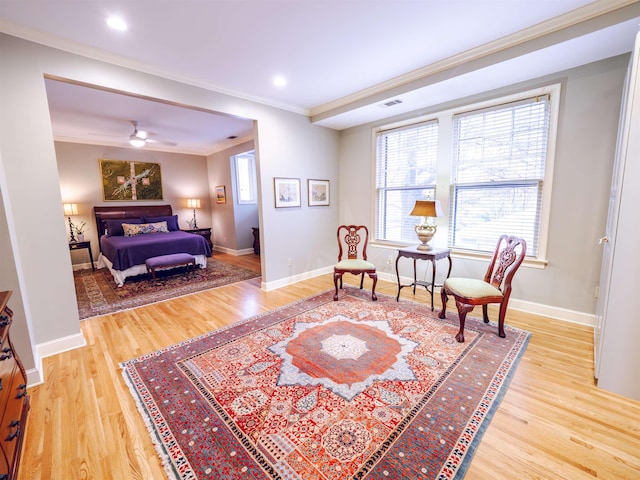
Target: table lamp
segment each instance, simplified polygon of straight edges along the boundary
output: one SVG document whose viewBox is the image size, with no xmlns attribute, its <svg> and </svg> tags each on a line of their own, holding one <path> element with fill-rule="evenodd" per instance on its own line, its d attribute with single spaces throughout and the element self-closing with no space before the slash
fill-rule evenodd
<svg viewBox="0 0 640 480">
<path fill-rule="evenodd" d="M 70 233 L 70 243 L 75 243 L 76 240 L 73 229 L 73 224 L 70 217 L 78 214 L 77 204 L 73 203 L 64 203 L 63 206 L 65 215 L 68 216 L 68 220 Z"/>
<path fill-rule="evenodd" d="M 438 200 L 417 200 L 413 209 L 410 215 L 422 217 L 421 223 L 415 226 L 415 231 L 421 243 L 417 248 L 419 250 L 430 250 L 432 247 L 428 243 L 433 237 L 437 231 L 437 227 L 431 218 L 442 216 L 444 215 Z"/>
<path fill-rule="evenodd" d="M 193 226 L 192 227 L 193 229 L 197 229 L 196 214 L 196 209 L 201 207 L 200 206 L 200 199 L 194 198 L 190 199 L 187 199 L 187 207 L 193 209 L 193 218 L 192 222 Z"/>
</svg>

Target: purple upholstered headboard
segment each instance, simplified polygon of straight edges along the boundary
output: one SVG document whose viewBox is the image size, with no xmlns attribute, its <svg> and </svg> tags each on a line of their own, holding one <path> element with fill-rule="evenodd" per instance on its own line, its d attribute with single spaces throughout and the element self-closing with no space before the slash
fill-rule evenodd
<svg viewBox="0 0 640 480">
<path fill-rule="evenodd" d="M 106 220 L 116 219 L 149 217 L 168 216 L 172 215 L 172 209 L 171 205 L 128 205 L 124 206 L 94 206 L 94 212 L 98 236 L 98 241 L 105 234 L 106 228 Z"/>
</svg>

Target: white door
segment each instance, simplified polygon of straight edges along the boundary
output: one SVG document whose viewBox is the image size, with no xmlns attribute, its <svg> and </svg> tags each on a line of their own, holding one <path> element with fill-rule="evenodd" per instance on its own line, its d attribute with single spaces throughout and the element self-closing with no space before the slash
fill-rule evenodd
<svg viewBox="0 0 640 480">
<path fill-rule="evenodd" d="M 613 168 L 606 229 L 603 236 L 598 241 L 603 247 L 603 253 L 596 316 L 596 322 L 594 330 L 594 346 L 595 378 L 599 378 L 601 341 L 604 318 L 609 298 L 610 281 L 617 229 L 620 200 L 620 192 L 624 174 L 624 168 L 628 143 L 631 110 L 630 105 L 631 99 L 636 89 L 635 80 L 637 73 L 637 62 L 635 58 L 638 54 L 638 48 L 636 48 L 630 60 L 623 91 L 615 158 Z"/>
<path fill-rule="evenodd" d="M 639 46 L 637 37 L 633 56 L 626 108 L 622 130 L 616 177 L 619 181 L 615 187 L 616 192 L 612 193 L 613 206 L 609 222 L 613 229 L 610 241 L 605 248 L 606 265 L 603 271 L 604 283 L 601 292 L 602 305 L 599 309 L 600 319 L 596 369 L 599 387 L 620 395 L 640 400 L 640 349 L 638 343 L 640 336 L 640 324 L 638 312 L 638 298 L 640 294 L 640 249 L 638 245 L 640 234 L 639 206 L 640 202 L 640 101 L 640 89 L 638 71 Z"/>
</svg>

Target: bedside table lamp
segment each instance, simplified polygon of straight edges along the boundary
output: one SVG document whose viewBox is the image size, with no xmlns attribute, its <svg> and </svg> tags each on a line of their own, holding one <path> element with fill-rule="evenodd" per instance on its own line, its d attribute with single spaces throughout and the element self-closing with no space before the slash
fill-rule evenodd
<svg viewBox="0 0 640 480">
<path fill-rule="evenodd" d="M 76 240 L 73 229 L 73 224 L 70 217 L 78 214 L 77 204 L 73 203 L 64 203 L 63 206 L 65 215 L 68 216 L 68 220 L 70 233 L 70 243 L 75 243 Z"/>
<path fill-rule="evenodd" d="M 192 228 L 197 230 L 196 213 L 196 209 L 201 207 L 200 206 L 200 199 L 193 198 L 191 199 L 187 199 L 187 207 L 193 209 L 193 224 Z"/>
<path fill-rule="evenodd" d="M 432 247 L 428 243 L 433 237 L 437 231 L 437 227 L 431 218 L 442 216 L 444 215 L 438 200 L 417 200 L 413 209 L 410 215 L 422 217 L 422 222 L 415 226 L 415 231 L 421 243 L 417 248 L 419 250 L 430 250 Z"/>
</svg>

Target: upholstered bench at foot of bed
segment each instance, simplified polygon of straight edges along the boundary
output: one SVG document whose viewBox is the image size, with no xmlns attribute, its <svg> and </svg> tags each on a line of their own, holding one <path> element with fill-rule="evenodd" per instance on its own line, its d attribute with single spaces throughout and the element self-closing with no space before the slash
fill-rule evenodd
<svg viewBox="0 0 640 480">
<path fill-rule="evenodd" d="M 196 261 L 193 255 L 185 253 L 178 253 L 176 254 L 172 254 L 153 257 L 147 259 L 145 263 L 146 265 L 147 271 L 155 282 L 156 279 L 155 272 L 158 269 L 165 269 L 191 265 L 191 271 L 195 273 Z"/>
</svg>

